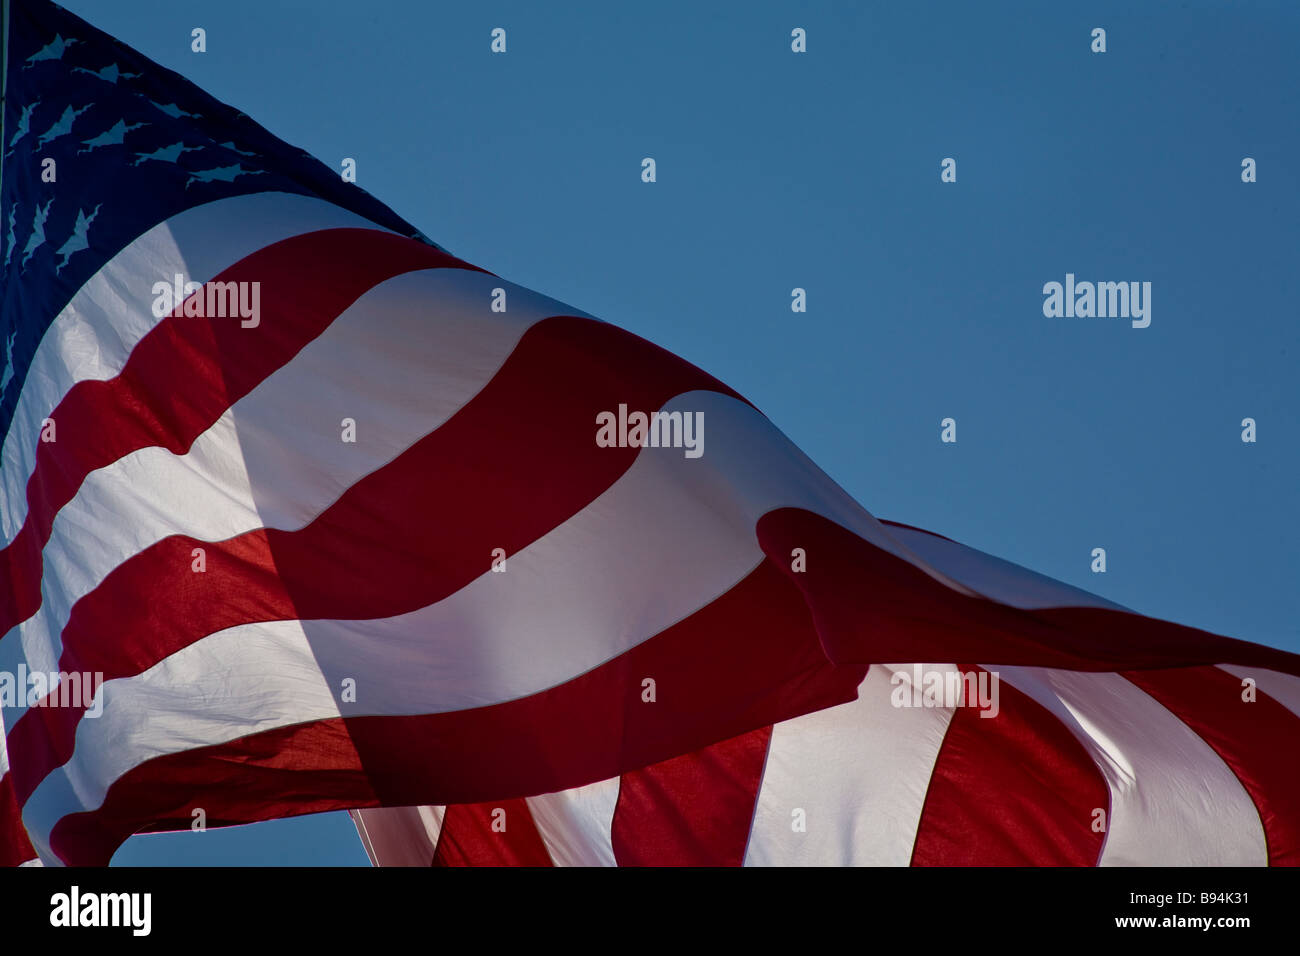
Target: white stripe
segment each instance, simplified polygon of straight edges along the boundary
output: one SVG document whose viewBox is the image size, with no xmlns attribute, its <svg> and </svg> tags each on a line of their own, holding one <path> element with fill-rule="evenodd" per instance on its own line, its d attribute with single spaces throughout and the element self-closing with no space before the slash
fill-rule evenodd
<svg viewBox="0 0 1300 956">
<path fill-rule="evenodd" d="M 1106 778 L 1112 796 L 1108 830 L 1099 864 L 1125 866 L 1206 866 L 1265 865 L 1267 861 L 1265 836 L 1256 808 L 1236 776 L 1211 747 L 1169 710 L 1119 674 L 987 665 L 1003 679 L 1051 710 L 1082 742 Z"/>
<path fill-rule="evenodd" d="M 297 355 L 229 409 L 179 457 L 160 447 L 143 448 L 91 474 L 55 519 L 45 552 L 41 610 L 19 628 L 29 667 L 57 672 L 63 633 L 73 606 L 123 562 L 172 534 L 218 542 L 261 527 L 295 530 L 307 525 L 358 480 L 385 465 L 453 415 L 494 376 L 531 323 L 567 311 L 558 303 L 482 273 L 456 269 L 436 269 L 403 274 L 370 289 Z M 510 312 L 492 313 L 489 307 L 494 286 L 508 289 Z M 347 416 L 357 421 L 357 443 L 342 443 L 340 423 Z"/>
<path fill-rule="evenodd" d="M 154 282 L 171 281 L 178 272 L 189 281 L 206 282 L 246 256 L 270 244 L 305 232 L 338 227 L 362 227 L 387 232 L 382 227 L 323 200 L 293 194 L 266 192 L 223 199 L 189 209 L 156 226 L 129 244 L 83 285 L 49 327 L 37 347 L 17 401 L 14 417 L 0 450 L 0 470 L 4 507 L 0 509 L 0 547 L 12 541 L 27 515 L 26 483 L 33 470 L 41 422 L 51 413 L 75 383 L 90 380 L 108 380 L 120 374 L 133 348 L 160 320 L 152 314 Z"/>
<path fill-rule="evenodd" d="M 287 626 L 225 634 L 222 641 L 198 642 L 132 679 L 106 682 L 101 688 L 103 714 L 80 721 L 74 759 L 43 782 L 38 791 L 42 798 L 29 800 L 22 811 L 31 839 L 44 861 L 58 862 L 48 848 L 48 833 L 60 817 L 78 806 L 100 807 L 109 783 L 127 770 L 153 758 L 302 722 L 341 717 L 332 692 L 316 665 L 309 642 L 296 622 L 286 622 Z"/>
<path fill-rule="evenodd" d="M 891 696 L 898 684 L 892 682 L 895 672 L 904 686 L 910 687 L 910 665 L 872 665 L 858 692 L 857 700 L 774 725 L 745 860 L 747 866 L 820 866 L 909 865 L 930 778 L 953 712 L 951 707 L 922 708 L 893 706 Z M 957 672 L 955 665 L 927 665 L 928 671 Z M 807 832 L 795 829 L 801 811 Z"/>
<path fill-rule="evenodd" d="M 358 810 L 350 810 L 349 815 L 357 830 L 358 835 L 369 858 L 372 866 L 380 866 L 379 859 L 374 849 L 365 823 Z"/>
<path fill-rule="evenodd" d="M 1219 665 L 1222 669 L 1242 679 L 1254 679 L 1257 689 L 1277 701 L 1296 716 L 1300 718 L 1300 677 L 1289 674 L 1266 669 L 1239 665 Z"/>
<path fill-rule="evenodd" d="M 680 449 L 645 449 L 613 486 L 579 513 L 508 560 L 505 574 L 488 571 L 490 555 L 483 555 L 485 573 L 447 599 L 410 613 L 375 621 L 287 621 L 241 625 L 207 637 L 169 657 L 162 666 L 177 695 L 170 707 L 151 704 L 149 721 L 82 720 L 69 768 L 77 787 L 59 782 L 65 770 L 51 774 L 28 803 L 48 805 L 40 818 L 51 823 L 64 813 L 98 807 L 111 780 L 158 753 L 232 740 L 266 727 L 262 711 L 226 701 L 221 722 L 209 722 L 199 713 L 192 728 L 188 687 L 203 685 L 211 668 L 243 668 L 248 641 L 294 642 L 305 634 L 328 686 L 338 688 L 345 677 L 356 680 L 357 702 L 343 705 L 349 715 L 437 713 L 504 702 L 551 688 L 616 657 L 704 606 L 739 582 L 764 558 L 753 533 L 758 517 L 777 506 L 804 507 L 888 546 L 875 521 L 750 406 L 715 392 L 690 392 L 669 402 L 666 409 L 704 411 L 706 424 L 705 456 L 687 460 Z M 158 680 L 155 667 L 145 674 L 106 683 L 105 718 L 120 700 L 129 710 L 138 684 L 147 695 Z M 329 717 L 306 699 L 282 720 L 291 723 Z M 269 668 L 256 681 L 269 692 L 280 678 Z"/>
<path fill-rule="evenodd" d="M 1123 610 L 1128 609 L 1098 596 L 1017 565 L 934 534 L 915 529 L 883 524 L 885 529 L 928 563 L 987 598 L 1021 609 L 1036 609 L 1056 607 L 1096 607 Z"/>
<path fill-rule="evenodd" d="M 421 806 L 417 807 L 373 808 L 349 811 L 373 866 L 427 867 L 431 865 L 438 841 L 446 808 L 442 806 Z"/>
<path fill-rule="evenodd" d="M 10 765 L 7 752 L 7 741 L 5 727 L 6 726 L 3 711 L 0 709 L 0 777 L 1 779 L 8 770 Z"/>
<path fill-rule="evenodd" d="M 612 778 L 575 789 L 526 798 L 535 825 L 555 866 L 616 866 L 612 842 L 612 823 L 620 787 L 620 778 Z"/>
</svg>

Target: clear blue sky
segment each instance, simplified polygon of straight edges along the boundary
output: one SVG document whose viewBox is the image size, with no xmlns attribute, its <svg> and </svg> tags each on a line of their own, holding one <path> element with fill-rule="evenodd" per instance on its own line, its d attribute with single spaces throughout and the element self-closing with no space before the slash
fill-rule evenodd
<svg viewBox="0 0 1300 956">
<path fill-rule="evenodd" d="M 356 157 L 360 184 L 454 254 L 632 330 L 686 357 L 745 394 L 873 514 L 926 527 L 1153 615 L 1300 652 L 1298 315 L 1300 194 L 1293 163 L 1300 154 L 1300 8 L 1294 2 L 1135 4 L 1129 3 L 452 3 L 314 0 L 66 0 L 70 9 L 331 164 Z M 115 857 L 116 864 L 365 864 L 364 852 L 343 813 L 209 832 L 134 837 Z M 1125 320 L 1044 318 L 1042 286 L 1070 271 L 1081 279 L 1152 281 L 1152 326 L 1135 330 Z M 1107 548 L 1108 573 L 1089 572 L 1091 548 Z M 488 51 L 492 27 L 507 29 L 507 54 Z M 958 443 L 940 443 L 940 419 L 957 419 Z M 1107 29 L 1107 53 L 1090 53 L 1091 28 Z M 190 53 L 190 30 L 206 28 L 208 52 Z M 808 313 L 790 312 L 793 287 L 807 288 Z M 790 52 L 792 28 L 807 29 L 808 53 Z M 1259 442 L 1242 443 L 1240 420 L 1257 419 Z M 942 158 L 956 158 L 958 182 L 940 183 Z M 640 182 L 644 156 L 656 158 L 658 183 Z M 1259 182 L 1242 184 L 1240 163 L 1255 157 Z"/>
</svg>

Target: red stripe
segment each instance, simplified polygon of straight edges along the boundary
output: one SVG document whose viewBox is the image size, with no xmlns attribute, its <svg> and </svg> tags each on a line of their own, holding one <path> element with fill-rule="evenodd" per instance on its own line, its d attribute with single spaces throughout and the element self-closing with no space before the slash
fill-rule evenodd
<svg viewBox="0 0 1300 956">
<path fill-rule="evenodd" d="M 204 811 L 206 824 L 214 827 L 378 804 L 343 720 L 333 719 L 277 728 L 224 745 L 191 749 L 151 761 L 120 779 L 125 786 L 113 788 L 100 812 L 65 816 L 53 830 L 51 848 L 65 863 L 106 866 L 120 843 L 133 833 L 190 829 L 196 808 Z M 133 782 L 145 789 L 135 798 L 128 792 Z M 130 813 L 132 803 L 148 806 L 148 812 Z M 355 804 L 339 798 L 346 793 Z"/>
<path fill-rule="evenodd" d="M 1256 701 L 1244 702 L 1241 679 L 1214 666 L 1171 670 L 1128 672 L 1123 675 L 1170 710 L 1211 746 L 1237 776 L 1258 810 L 1264 830 L 1270 865 L 1300 866 L 1300 719 L 1283 705 L 1256 689 Z"/>
<path fill-rule="evenodd" d="M 768 725 L 751 732 L 640 770 L 623 774 L 612 826 L 612 845 L 619 866 L 742 866 L 772 731 Z"/>
<path fill-rule="evenodd" d="M 260 282 L 260 325 L 245 329 L 238 318 L 184 317 L 181 306 L 146 334 L 133 350 L 120 375 L 107 381 L 81 381 L 72 387 L 49 416 L 56 424 L 56 442 L 38 442 L 34 469 L 27 483 L 28 512 L 23 527 L 0 555 L 0 579 L 10 585 L 0 591 L 0 635 L 38 611 L 41 601 L 42 553 L 57 512 L 69 502 L 90 473 L 144 447 L 160 446 L 180 455 L 234 403 L 288 361 L 369 288 L 393 276 L 413 270 L 437 267 L 475 268 L 422 243 L 375 230 L 348 228 L 319 231 L 279 241 L 244 258 L 212 281 Z"/>
<path fill-rule="evenodd" d="M 661 634 L 602 666 L 548 691 L 492 707 L 432 715 L 333 719 L 302 727 L 333 727 L 361 762 L 338 765 L 281 730 L 149 760 L 114 781 L 101 808 L 64 817 L 54 828 L 50 845 L 66 862 L 103 865 L 123 839 L 152 822 L 172 820 L 188 828 L 194 800 L 208 808 L 208 817 L 246 823 L 318 809 L 475 803 L 567 789 L 611 778 L 786 719 L 853 699 L 865 669 L 832 666 L 825 661 L 798 592 L 766 562 L 725 595 Z M 642 701 L 642 680 L 648 676 L 657 681 L 657 701 Z"/>
<path fill-rule="evenodd" d="M 936 760 L 917 831 L 912 866 L 1095 865 L 1102 849 L 1105 833 L 1092 830 L 1097 808 L 1110 817 L 1109 789 L 1099 768 L 1076 737 L 1043 706 L 1015 688 L 1000 683 L 998 716 L 987 718 L 974 706 L 957 707 Z M 963 673 L 980 673 L 981 668 L 964 667 Z"/>
<path fill-rule="evenodd" d="M 1227 662 L 1255 665 L 1300 676 L 1300 656 L 1117 609 L 1074 607 L 1023 610 L 953 590 L 914 565 L 874 545 L 828 519 L 799 508 L 773 510 L 758 521 L 757 532 L 763 550 L 804 593 L 829 658 L 835 662 L 888 663 L 919 661 L 996 661 L 1001 664 L 1097 671 L 1191 666 Z M 794 547 L 806 549 L 807 571 L 793 572 L 789 556 Z"/>
<path fill-rule="evenodd" d="M 122 563 L 74 606 L 65 630 L 59 668 L 69 672 L 102 672 L 106 680 L 138 674 L 202 637 L 241 623 L 277 620 L 367 620 L 405 613 L 443 600 L 485 572 L 493 547 L 516 553 L 590 504 L 633 464 L 638 448 L 599 448 L 595 443 L 596 414 L 624 402 L 634 409 L 655 409 L 677 394 L 704 389 L 735 394 L 692 365 L 615 326 L 585 318 L 557 317 L 533 325 L 485 388 L 450 419 L 388 465 L 358 481 L 338 501 L 300 531 L 258 530 L 215 544 L 180 535 L 167 538 Z M 45 776 L 71 756 L 81 709 L 42 707 L 27 710 L 10 731 L 16 788 L 23 803 Z M 190 554 L 197 544 L 206 550 L 206 573 L 192 573 Z"/>
<path fill-rule="evenodd" d="M 0 780 L 0 867 L 13 867 L 34 859 L 37 855 L 28 837 L 15 796 L 9 774 L 5 774 Z"/>
<path fill-rule="evenodd" d="M 432 861 L 432 866 L 553 866 L 552 861 L 526 802 L 519 798 L 507 800 L 467 805 L 453 805 L 446 808 L 442 826 Z"/>
</svg>

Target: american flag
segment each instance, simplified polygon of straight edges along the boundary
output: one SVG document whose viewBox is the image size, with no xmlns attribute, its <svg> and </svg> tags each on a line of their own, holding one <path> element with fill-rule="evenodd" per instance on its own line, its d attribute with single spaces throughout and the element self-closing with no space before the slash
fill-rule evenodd
<svg viewBox="0 0 1300 956">
<path fill-rule="evenodd" d="M 3 376 L 0 380 L 0 696 L 7 733 L 0 758 L 0 861 L 103 865 L 131 834 L 348 809 L 377 864 L 1294 864 L 1300 861 L 1300 657 L 1150 618 L 920 529 L 876 519 L 827 477 L 751 404 L 708 374 L 645 340 L 455 258 L 335 171 L 47 0 L 13 0 L 9 31 L 3 141 Z"/>
</svg>

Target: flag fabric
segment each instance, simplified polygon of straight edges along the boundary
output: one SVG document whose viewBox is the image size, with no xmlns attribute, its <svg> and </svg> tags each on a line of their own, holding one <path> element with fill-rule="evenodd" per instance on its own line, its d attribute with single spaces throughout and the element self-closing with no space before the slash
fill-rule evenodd
<svg viewBox="0 0 1300 956">
<path fill-rule="evenodd" d="M 1300 680 L 1292 673 L 1254 666 L 1191 664 L 1195 657 L 1237 658 L 1232 649 L 1203 634 L 1134 615 L 1109 602 L 922 530 L 884 521 L 893 539 L 927 564 L 981 595 L 982 605 L 970 605 L 906 565 L 843 569 L 857 588 L 883 589 L 899 607 L 876 616 L 881 594 L 864 594 L 846 615 L 873 629 L 884 655 L 912 651 L 1023 657 L 1014 645 L 1041 626 L 1057 633 L 1058 652 L 1031 652 L 1045 666 L 871 663 L 851 701 L 746 732 L 712 746 L 586 786 L 514 800 L 461 805 L 356 810 L 351 815 L 375 865 L 1163 865 L 1296 865 L 1300 764 L 1296 757 Z M 1156 665 L 1146 656 L 1165 640 L 1187 652 L 1178 665 Z M 1085 655 L 1100 654 L 1122 672 L 1057 655 L 1071 645 Z M 824 559 L 843 560 L 850 553 L 801 530 Z M 934 630 L 945 622 L 971 632 L 958 638 Z M 838 598 L 811 605 L 835 614 Z"/>
<path fill-rule="evenodd" d="M 7 747 L 3 743 L 4 728 L 3 709 L 0 709 L 0 866 L 16 866 L 39 865 L 40 862 L 21 822 L 21 817 L 12 790 L 12 782 L 10 777 Z"/>
<path fill-rule="evenodd" d="M 700 369 L 636 336 L 455 258 L 354 185 L 227 106 L 46 0 L 14 0 L 10 19 L 3 142 L 0 427 L 0 698 L 7 729 L 0 782 L 0 863 L 103 864 L 130 834 L 350 809 L 377 864 L 1296 863 L 1300 857 L 1300 657 L 1146 617 L 924 531 L 878 520 L 841 490 L 745 399 Z"/>
</svg>

